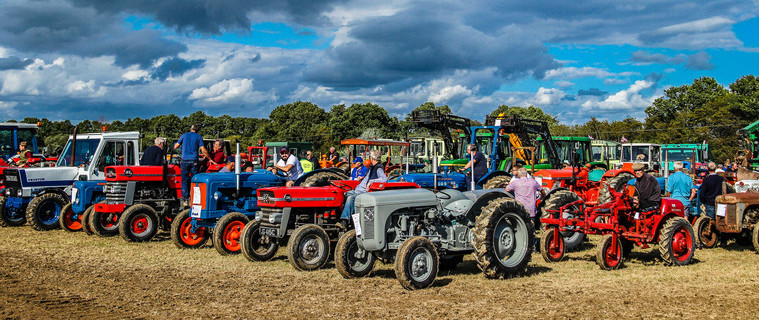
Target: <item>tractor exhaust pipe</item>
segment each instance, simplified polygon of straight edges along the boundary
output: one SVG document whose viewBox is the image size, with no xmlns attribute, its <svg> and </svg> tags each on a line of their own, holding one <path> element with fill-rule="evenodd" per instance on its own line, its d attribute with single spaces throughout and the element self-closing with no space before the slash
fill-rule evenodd
<svg viewBox="0 0 759 320">
<path fill-rule="evenodd" d="M 72 142 L 71 157 L 70 166 L 74 166 L 75 160 L 76 142 L 77 136 L 78 126 L 79 125 L 75 126 L 73 131 Z M 64 157 L 66 156 L 64 155 L 63 155 Z"/>
<path fill-rule="evenodd" d="M 433 178 L 433 190 L 437 190 L 438 173 L 439 173 L 438 161 L 437 150 L 433 148 L 432 166 Z"/>
<path fill-rule="evenodd" d="M 237 143 L 236 144 L 235 165 L 235 171 L 236 189 L 236 193 L 239 194 L 240 186 L 241 163 L 240 150 L 240 146 L 239 142 Z"/>
</svg>

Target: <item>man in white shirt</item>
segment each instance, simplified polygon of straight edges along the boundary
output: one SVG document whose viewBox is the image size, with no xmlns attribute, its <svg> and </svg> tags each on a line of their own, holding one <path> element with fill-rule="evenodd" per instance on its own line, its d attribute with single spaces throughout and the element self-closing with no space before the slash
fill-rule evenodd
<svg viewBox="0 0 759 320">
<path fill-rule="evenodd" d="M 296 156 L 290 154 L 286 147 L 282 147 L 280 150 L 280 155 L 281 159 L 277 162 L 275 166 L 266 169 L 270 171 L 281 176 L 284 176 L 287 181 L 286 186 L 293 186 L 295 181 L 303 174 L 303 171 L 299 161 Z"/>
</svg>

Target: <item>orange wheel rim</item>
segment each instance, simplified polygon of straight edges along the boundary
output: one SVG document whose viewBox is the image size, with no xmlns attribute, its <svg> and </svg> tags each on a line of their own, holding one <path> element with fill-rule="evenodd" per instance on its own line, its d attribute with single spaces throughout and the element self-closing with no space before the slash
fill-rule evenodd
<svg viewBox="0 0 759 320">
<path fill-rule="evenodd" d="M 203 240 L 205 236 L 205 228 L 201 227 L 202 228 L 197 228 L 196 232 L 192 232 L 191 218 L 186 218 L 182 223 L 180 229 L 180 237 L 182 241 L 186 244 L 190 246 L 194 246 L 199 244 Z"/>
<path fill-rule="evenodd" d="M 245 225 L 242 221 L 233 221 L 226 226 L 224 230 L 223 237 L 223 243 L 226 249 L 232 252 L 235 252 L 241 250 L 239 241 L 241 234 L 241 232 Z"/>
<path fill-rule="evenodd" d="M 80 220 L 78 219 L 74 219 L 73 217 L 74 215 L 73 210 L 70 209 L 63 213 L 63 221 L 67 228 L 71 230 L 81 230 L 82 228 L 82 224 Z"/>
</svg>

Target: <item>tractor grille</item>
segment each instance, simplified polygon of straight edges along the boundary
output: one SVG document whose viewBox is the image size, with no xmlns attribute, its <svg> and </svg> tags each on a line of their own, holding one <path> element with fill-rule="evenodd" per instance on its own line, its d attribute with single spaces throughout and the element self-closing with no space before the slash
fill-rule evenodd
<svg viewBox="0 0 759 320">
<path fill-rule="evenodd" d="M 278 208 L 262 207 L 261 210 L 256 214 L 261 215 L 261 223 L 260 225 L 264 227 L 279 227 L 279 223 L 273 223 L 269 222 L 269 218 L 272 214 L 281 213 L 283 212 L 282 208 Z"/>
<path fill-rule="evenodd" d="M 374 239 L 374 219 L 370 220 L 372 221 L 363 221 L 362 230 L 362 237 L 365 239 Z M 364 210 L 364 208 L 359 207 L 358 210 Z"/>
<path fill-rule="evenodd" d="M 728 204 L 727 207 L 726 214 L 725 219 L 726 217 L 726 222 L 728 226 L 737 226 L 738 224 L 737 218 L 738 214 L 736 206 L 736 204 Z"/>
<path fill-rule="evenodd" d="M 4 183 L 5 187 L 17 190 L 21 188 L 20 176 L 18 170 L 10 169 L 5 169 L 4 171 L 5 179 Z"/>
<path fill-rule="evenodd" d="M 107 182 L 105 188 L 106 200 L 106 204 L 121 204 L 125 203 L 125 199 L 127 187 L 127 182 Z"/>
</svg>

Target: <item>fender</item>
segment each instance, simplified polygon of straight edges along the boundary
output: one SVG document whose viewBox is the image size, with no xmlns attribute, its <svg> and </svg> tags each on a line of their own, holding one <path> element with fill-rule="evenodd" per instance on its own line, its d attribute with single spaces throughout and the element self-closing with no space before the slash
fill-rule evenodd
<svg viewBox="0 0 759 320">
<path fill-rule="evenodd" d="M 103 191 L 103 186 L 105 185 L 105 181 L 93 180 L 95 181 L 75 181 L 73 185 L 72 192 L 73 195 L 75 188 L 77 191 L 76 198 L 70 199 L 72 202 L 72 211 L 77 214 L 85 211 L 88 206 L 101 201 L 105 199 L 105 194 Z"/>
<path fill-rule="evenodd" d="M 496 170 L 497 171 L 492 171 L 488 173 L 479 180 L 476 184 L 479 187 L 481 187 L 491 179 L 495 177 L 501 176 L 505 176 L 512 177 L 512 176 L 508 171 Z"/>
<path fill-rule="evenodd" d="M 652 227 L 655 231 L 652 235 L 651 241 L 655 240 L 654 239 L 658 242 L 660 236 L 661 226 L 663 226 L 668 220 L 672 218 L 679 217 L 677 214 L 673 213 L 668 213 L 664 215 L 663 215 L 654 221 L 654 223 Z"/>
<path fill-rule="evenodd" d="M 303 182 L 309 177 L 315 174 L 322 172 L 332 172 L 337 173 L 341 175 L 345 175 L 345 173 L 341 170 L 335 167 L 332 167 L 328 168 L 324 168 L 310 171 L 310 172 L 305 173 L 298 178 L 294 183 L 294 186 L 299 186 Z"/>
<path fill-rule="evenodd" d="M 561 190 L 572 191 L 567 188 L 561 187 L 550 190 L 543 199 L 538 199 L 538 202 L 536 208 L 537 212 L 540 212 L 545 202 L 542 200 L 547 198 L 553 194 Z"/>
<path fill-rule="evenodd" d="M 32 198 L 38 197 L 45 194 L 51 193 L 55 193 L 60 195 L 69 202 L 71 201 L 70 197 L 63 189 L 57 188 L 47 188 L 40 190 L 38 193 L 34 194 Z"/>
<path fill-rule="evenodd" d="M 476 216 L 481 210 L 484 207 L 492 200 L 504 197 L 512 199 L 514 198 L 511 194 L 501 190 L 493 189 L 489 189 L 487 190 L 481 190 L 469 191 L 464 194 L 469 193 L 473 195 L 476 199 L 470 208 L 466 215 L 467 219 L 473 223 L 476 221 Z"/>
</svg>

